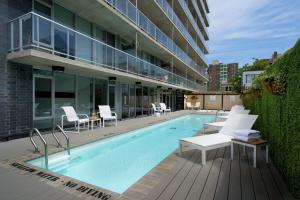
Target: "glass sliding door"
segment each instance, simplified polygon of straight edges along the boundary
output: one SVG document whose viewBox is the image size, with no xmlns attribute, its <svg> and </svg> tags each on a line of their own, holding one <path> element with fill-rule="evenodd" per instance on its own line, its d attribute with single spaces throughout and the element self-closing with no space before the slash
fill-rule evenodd
<svg viewBox="0 0 300 200">
<path fill-rule="evenodd" d="M 149 109 L 150 106 L 148 105 L 150 104 L 149 101 L 149 88 L 147 87 L 143 87 L 143 115 L 148 115 L 150 114 Z"/>
<path fill-rule="evenodd" d="M 108 103 L 108 98 L 107 94 L 108 88 L 108 81 L 99 79 L 95 79 L 95 103 L 94 108 L 97 113 L 99 110 L 98 106 L 101 105 L 107 105 Z"/>
<path fill-rule="evenodd" d="M 135 97 L 136 99 L 135 92 L 135 87 L 134 85 L 130 85 L 129 88 L 130 88 L 129 91 L 130 89 L 129 104 L 130 108 L 129 113 L 130 113 L 130 117 L 134 117 L 136 116 L 135 105 L 136 102 Z"/>
<path fill-rule="evenodd" d="M 116 86 L 114 85 L 109 85 L 109 89 L 108 87 L 109 91 L 108 93 L 109 95 L 109 105 L 112 110 L 115 110 L 115 92 Z"/>
<path fill-rule="evenodd" d="M 122 94 L 121 99 L 122 97 L 122 118 L 128 118 L 129 116 L 129 85 L 127 84 L 122 84 L 121 86 Z"/>
<path fill-rule="evenodd" d="M 34 127 L 40 129 L 44 129 L 51 128 L 53 125 L 53 81 L 52 77 L 50 77 L 39 75 L 34 75 L 33 90 L 34 88 L 33 99 L 33 113 Z"/>
<path fill-rule="evenodd" d="M 142 86 L 136 86 L 136 116 L 139 116 L 143 114 L 143 90 Z"/>
<path fill-rule="evenodd" d="M 77 76 L 77 112 L 83 114 L 91 115 L 91 114 L 93 111 L 93 105 L 92 107 L 93 99 L 93 79 L 84 77 Z"/>
<path fill-rule="evenodd" d="M 75 92 L 75 88 L 76 84 L 75 80 L 75 76 L 67 74 L 58 73 L 54 75 L 55 79 L 55 119 L 56 123 L 61 123 L 61 116 L 65 114 L 61 108 L 63 106 L 72 106 L 75 110 L 76 108 L 75 96 L 76 98 Z"/>
</svg>

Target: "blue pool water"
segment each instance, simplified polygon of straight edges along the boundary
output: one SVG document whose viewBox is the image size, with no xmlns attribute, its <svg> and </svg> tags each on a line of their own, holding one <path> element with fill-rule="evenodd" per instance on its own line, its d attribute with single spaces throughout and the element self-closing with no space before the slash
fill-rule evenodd
<svg viewBox="0 0 300 200">
<path fill-rule="evenodd" d="M 122 193 L 153 168 L 174 151 L 178 148 L 178 139 L 193 136 L 203 127 L 203 123 L 209 122 L 215 117 L 211 115 L 188 115 L 165 122 L 140 129 L 107 139 L 98 141 L 71 149 L 70 157 L 65 156 L 66 152 L 57 153 L 49 156 L 49 170 L 53 171 L 57 173 L 77 179 L 81 181 L 101 187 L 118 193 Z M 27 162 L 34 165 L 45 169 L 44 161 L 44 157 Z M 80 134 L 86 134 L 84 132 Z"/>
</svg>

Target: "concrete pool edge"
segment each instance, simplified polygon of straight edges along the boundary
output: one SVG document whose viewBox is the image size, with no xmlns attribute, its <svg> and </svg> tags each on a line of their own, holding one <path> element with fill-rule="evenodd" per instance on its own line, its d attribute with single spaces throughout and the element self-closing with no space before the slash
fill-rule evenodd
<svg viewBox="0 0 300 200">
<path fill-rule="evenodd" d="M 127 190 L 122 194 L 115 193 L 99 187 L 92 185 L 90 185 L 75 179 L 72 179 L 83 185 L 87 185 L 91 188 L 95 188 L 97 190 L 104 191 L 108 193 L 113 194 L 113 199 L 122 197 L 127 196 L 131 199 L 137 198 L 137 195 L 142 195 L 142 193 L 145 193 L 146 189 L 142 189 L 141 185 L 146 186 L 148 192 L 153 188 L 150 183 L 153 183 L 154 185 L 160 181 L 162 171 L 166 172 L 173 167 L 180 157 L 175 154 L 176 150 L 168 156 L 143 177 L 141 178 Z M 99 137 L 95 137 L 87 142 L 83 142 L 80 144 L 73 144 L 71 147 L 73 148 L 84 145 L 104 139 L 122 134 L 138 129 L 153 125 L 171 120 L 185 115 L 192 114 L 214 114 L 212 113 L 206 113 L 191 111 L 187 112 L 179 112 L 176 114 L 165 118 L 161 117 L 160 119 L 156 119 L 150 123 L 146 123 L 141 126 L 136 126 L 130 130 L 129 129 L 121 131 L 117 131 L 111 134 L 106 134 Z M 59 177 L 64 180 L 71 180 L 71 178 L 55 173 L 51 171 L 36 167 L 25 162 L 25 161 L 37 158 L 42 156 L 41 155 L 33 154 L 28 155 L 18 157 L 20 158 L 10 160 L 5 162 L 10 164 L 16 162 L 28 167 L 33 168 L 51 175 Z M 57 148 L 52 148 L 52 150 L 48 152 L 52 154 L 58 152 L 63 151 L 63 149 L 57 150 Z M 55 187 L 60 187 L 50 182 L 46 182 L 46 183 Z M 154 181 L 155 177 L 160 180 Z M 90 134 L 84 132 L 80 134 Z M 160 177 L 155 175 L 160 174 Z M 200 129 L 199 133 L 202 131 Z M 149 176 L 151 177 L 149 180 Z M 45 182 L 45 180 L 42 181 Z"/>
</svg>

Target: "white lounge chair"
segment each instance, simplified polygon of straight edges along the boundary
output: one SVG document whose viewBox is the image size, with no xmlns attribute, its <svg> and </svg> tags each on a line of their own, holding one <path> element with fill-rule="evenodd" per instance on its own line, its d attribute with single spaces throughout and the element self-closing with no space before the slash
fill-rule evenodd
<svg viewBox="0 0 300 200">
<path fill-rule="evenodd" d="M 228 115 L 229 115 L 231 111 L 236 110 L 244 110 L 245 109 L 243 105 L 235 105 L 233 106 L 232 106 L 230 111 L 221 111 L 217 112 L 217 115 L 223 115 L 221 116 Z"/>
<path fill-rule="evenodd" d="M 60 107 L 64 110 L 65 113 L 66 114 L 61 116 L 61 125 L 63 130 L 64 128 L 64 120 L 65 116 L 67 120 L 69 122 L 74 122 L 75 124 L 75 129 L 76 127 L 78 134 L 80 131 L 80 125 L 84 124 L 84 129 L 87 124 L 87 129 L 89 129 L 89 119 L 88 115 L 84 114 L 77 114 L 73 107 L 71 106 L 62 106 L 64 107 Z"/>
<path fill-rule="evenodd" d="M 155 105 L 156 104 L 151 103 L 152 108 L 153 112 L 154 115 L 159 116 L 160 116 L 160 115 L 163 111 L 162 110 L 157 108 Z"/>
<path fill-rule="evenodd" d="M 250 110 L 246 110 L 234 109 L 236 110 L 232 110 L 229 114 L 230 115 L 224 116 L 217 116 L 218 119 L 225 119 L 225 120 L 229 118 L 231 115 L 238 114 L 249 114 L 250 112 Z"/>
<path fill-rule="evenodd" d="M 117 116 L 116 112 L 112 112 L 109 105 L 98 105 L 99 111 L 97 114 L 99 115 L 99 117 L 103 119 L 103 127 L 105 127 L 105 121 L 115 121 L 115 126 L 117 126 Z"/>
<path fill-rule="evenodd" d="M 171 112 L 171 108 L 167 108 L 165 103 L 160 103 L 160 107 L 163 113 Z"/>
<path fill-rule="evenodd" d="M 233 137 L 234 131 L 240 129 L 251 129 L 258 116 L 254 115 L 237 114 L 232 117 L 228 119 L 226 123 L 218 133 L 207 135 L 203 135 L 199 136 L 180 139 L 179 144 L 180 145 L 179 150 L 180 155 L 182 152 L 182 147 L 187 146 L 193 149 L 196 149 L 201 150 L 202 154 L 202 164 L 205 165 L 206 163 L 206 151 L 220 148 L 228 146 L 232 145 L 231 144 L 231 140 Z"/>
<path fill-rule="evenodd" d="M 228 118 L 229 118 L 237 114 L 249 114 L 250 110 L 244 110 L 234 109 L 236 110 L 232 110 L 230 114 L 227 116 L 217 116 L 217 118 L 225 119 L 225 121 L 221 121 L 206 123 L 204 125 L 203 132 L 205 135 L 205 126 L 208 126 L 218 128 L 222 128 L 225 124 Z"/>
</svg>

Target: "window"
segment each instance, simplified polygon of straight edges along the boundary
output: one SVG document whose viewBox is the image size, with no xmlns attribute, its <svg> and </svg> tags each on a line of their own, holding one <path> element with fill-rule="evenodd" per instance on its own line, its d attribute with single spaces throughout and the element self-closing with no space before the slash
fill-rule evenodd
<svg viewBox="0 0 300 200">
<path fill-rule="evenodd" d="M 231 102 L 235 102 L 236 100 L 236 96 L 234 95 L 230 95 L 229 98 L 230 103 Z"/>
<path fill-rule="evenodd" d="M 216 102 L 216 95 L 210 95 L 209 98 L 209 100 L 214 102 L 215 100 Z"/>
</svg>

